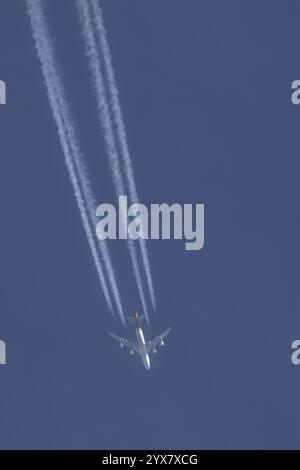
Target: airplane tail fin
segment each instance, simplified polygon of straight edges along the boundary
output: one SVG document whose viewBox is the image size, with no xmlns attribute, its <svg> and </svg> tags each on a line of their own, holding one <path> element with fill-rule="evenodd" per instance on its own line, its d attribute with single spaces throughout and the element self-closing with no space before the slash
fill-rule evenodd
<svg viewBox="0 0 300 470">
<path fill-rule="evenodd" d="M 145 321 L 145 316 L 143 315 L 139 316 L 137 312 L 135 315 L 131 316 L 125 316 L 126 320 L 127 320 L 134 324 L 138 324 L 142 322 L 144 319 Z"/>
</svg>

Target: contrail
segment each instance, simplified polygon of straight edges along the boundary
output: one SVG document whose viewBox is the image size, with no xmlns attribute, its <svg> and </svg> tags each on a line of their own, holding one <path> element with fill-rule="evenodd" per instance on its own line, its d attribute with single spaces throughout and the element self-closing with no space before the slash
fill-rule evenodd
<svg viewBox="0 0 300 470">
<path fill-rule="evenodd" d="M 105 92 L 105 87 L 101 67 L 101 63 L 98 56 L 96 40 L 92 27 L 92 23 L 90 15 L 89 6 L 87 2 L 83 0 L 77 0 L 79 15 L 82 24 L 89 62 L 92 75 L 96 90 L 97 104 L 99 114 L 104 133 L 104 138 L 108 154 L 110 167 L 115 188 L 118 197 L 125 194 L 125 187 L 114 137 L 110 113 Z M 131 239 L 128 239 L 128 248 L 139 293 L 142 305 L 146 318 L 149 324 L 149 319 L 147 305 L 144 290 L 134 243 Z M 122 217 L 124 224 L 126 218 Z"/>
<path fill-rule="evenodd" d="M 45 83 L 50 106 L 57 128 L 67 167 L 77 203 L 89 244 L 100 283 L 102 287 L 107 304 L 111 312 L 113 312 L 113 307 L 106 279 L 99 256 L 93 228 L 91 221 L 95 216 L 95 211 L 96 205 L 90 185 L 85 166 L 82 161 L 78 142 L 76 138 L 73 124 L 67 102 L 65 96 L 63 84 L 58 73 L 57 68 L 54 51 L 51 45 L 51 41 L 43 8 L 40 0 L 26 0 L 28 14 L 30 18 L 33 36 Z M 124 325 L 125 323 L 124 314 L 108 249 L 105 243 L 100 243 L 100 252 L 106 270 L 106 274 L 112 291 L 117 310 Z"/>
<path fill-rule="evenodd" d="M 103 13 L 97 0 L 91 0 L 92 10 L 92 16 L 95 22 L 96 31 L 100 46 L 103 59 L 104 69 L 108 86 L 113 117 L 116 128 L 118 143 L 125 171 L 125 174 L 129 190 L 130 202 L 134 203 L 139 201 L 134 175 L 132 162 L 128 146 L 126 133 L 122 111 L 120 104 L 118 88 L 112 64 L 111 55 L 103 19 Z M 143 263 L 150 296 L 154 310 L 156 307 L 156 301 L 153 283 L 152 279 L 151 268 L 145 240 L 141 238 L 139 240 Z"/>
</svg>

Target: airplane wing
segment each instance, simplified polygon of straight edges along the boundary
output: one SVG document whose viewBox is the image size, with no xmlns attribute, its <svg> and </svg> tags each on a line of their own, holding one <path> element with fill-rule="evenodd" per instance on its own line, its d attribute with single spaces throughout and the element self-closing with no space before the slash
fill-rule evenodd
<svg viewBox="0 0 300 470">
<path fill-rule="evenodd" d="M 147 352 L 151 352 L 156 346 L 157 345 L 168 335 L 172 328 L 173 327 L 169 327 L 165 332 L 151 340 L 147 342 L 146 341 L 146 346 Z"/>
<path fill-rule="evenodd" d="M 118 341 L 119 341 L 120 344 L 124 344 L 126 346 L 130 349 L 138 353 L 140 353 L 138 346 L 138 345 L 130 341 L 125 338 L 121 338 L 114 334 L 110 332 L 108 332 L 109 335 Z"/>
</svg>

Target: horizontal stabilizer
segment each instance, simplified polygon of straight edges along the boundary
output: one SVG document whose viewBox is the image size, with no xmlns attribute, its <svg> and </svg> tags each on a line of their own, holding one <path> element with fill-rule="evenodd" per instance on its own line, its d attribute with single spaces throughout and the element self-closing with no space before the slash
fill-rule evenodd
<svg viewBox="0 0 300 470">
<path fill-rule="evenodd" d="M 141 322 L 146 319 L 144 315 L 140 316 L 137 314 L 133 316 L 125 316 L 126 320 L 127 320 L 132 323 L 135 324 L 143 323 Z"/>
</svg>

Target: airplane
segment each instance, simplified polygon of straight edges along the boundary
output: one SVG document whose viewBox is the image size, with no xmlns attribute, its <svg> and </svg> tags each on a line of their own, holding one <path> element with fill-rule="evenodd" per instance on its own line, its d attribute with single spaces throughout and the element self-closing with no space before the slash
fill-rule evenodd
<svg viewBox="0 0 300 470">
<path fill-rule="evenodd" d="M 121 338 L 110 332 L 107 333 L 119 342 L 122 349 L 124 345 L 130 349 L 130 354 L 133 355 L 135 351 L 137 353 L 141 356 L 145 368 L 148 370 L 150 369 L 150 363 L 149 352 L 153 351 L 154 355 L 157 352 L 156 347 L 159 343 L 162 347 L 164 344 L 164 338 L 168 335 L 172 328 L 173 327 L 168 328 L 165 332 L 160 335 L 149 341 L 145 342 L 143 331 L 141 325 L 142 321 L 146 318 L 143 316 L 139 316 L 137 312 L 134 316 L 126 316 L 126 319 L 135 325 L 135 330 L 137 339 L 137 343 L 134 343 L 124 338 Z"/>
</svg>

